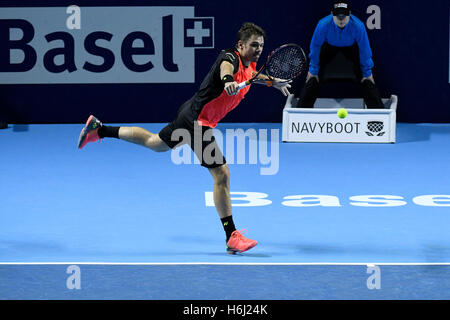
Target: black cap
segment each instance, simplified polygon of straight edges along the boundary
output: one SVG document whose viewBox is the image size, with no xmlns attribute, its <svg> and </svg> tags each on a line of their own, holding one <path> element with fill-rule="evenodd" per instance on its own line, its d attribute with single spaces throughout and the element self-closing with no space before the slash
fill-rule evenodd
<svg viewBox="0 0 450 320">
<path fill-rule="evenodd" d="M 350 6 L 348 1 L 344 0 L 337 0 L 339 1 L 334 1 L 332 10 L 332 14 L 335 16 L 343 15 L 347 16 L 350 15 Z"/>
</svg>

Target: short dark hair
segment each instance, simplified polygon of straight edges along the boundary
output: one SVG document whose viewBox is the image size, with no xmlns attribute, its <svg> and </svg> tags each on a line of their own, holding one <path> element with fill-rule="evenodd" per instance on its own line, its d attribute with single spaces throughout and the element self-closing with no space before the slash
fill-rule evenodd
<svg viewBox="0 0 450 320">
<path fill-rule="evenodd" d="M 262 28 L 255 24 L 250 22 L 245 22 L 241 27 L 238 32 L 237 37 L 237 41 L 241 40 L 241 41 L 245 42 L 253 36 L 253 35 L 262 36 L 265 38 L 266 34 L 264 30 Z"/>
</svg>

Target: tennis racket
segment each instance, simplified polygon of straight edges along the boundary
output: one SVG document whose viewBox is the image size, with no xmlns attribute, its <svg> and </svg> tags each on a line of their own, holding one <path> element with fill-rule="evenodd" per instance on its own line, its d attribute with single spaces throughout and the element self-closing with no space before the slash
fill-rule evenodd
<svg viewBox="0 0 450 320">
<path fill-rule="evenodd" d="M 306 69 L 307 63 L 306 55 L 301 47 L 296 44 L 285 44 L 273 51 L 271 53 L 268 57 L 266 62 L 256 74 L 250 79 L 240 83 L 238 86 L 238 91 L 247 86 L 255 82 L 267 82 L 267 80 L 257 79 L 260 74 L 266 75 L 269 79 L 268 80 L 276 78 L 278 82 L 289 82 L 298 76 Z M 277 79 L 282 79 L 281 81 Z"/>
</svg>

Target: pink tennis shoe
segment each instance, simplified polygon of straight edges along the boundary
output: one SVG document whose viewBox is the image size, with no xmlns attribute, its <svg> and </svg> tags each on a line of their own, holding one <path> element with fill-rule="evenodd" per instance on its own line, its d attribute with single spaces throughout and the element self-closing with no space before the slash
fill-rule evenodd
<svg viewBox="0 0 450 320">
<path fill-rule="evenodd" d="M 85 126 L 82 130 L 79 137 L 78 144 L 78 148 L 81 149 L 88 143 L 98 141 L 101 139 L 98 135 L 98 130 L 102 125 L 102 124 L 97 118 L 92 115 L 91 114 L 87 121 Z"/>
<path fill-rule="evenodd" d="M 246 251 L 249 250 L 257 245 L 257 241 L 256 240 L 252 240 L 245 237 L 242 235 L 247 231 L 243 230 L 239 231 L 235 230 L 232 234 L 227 243 L 227 253 L 231 254 L 235 254 L 237 252 L 241 253 Z"/>
</svg>

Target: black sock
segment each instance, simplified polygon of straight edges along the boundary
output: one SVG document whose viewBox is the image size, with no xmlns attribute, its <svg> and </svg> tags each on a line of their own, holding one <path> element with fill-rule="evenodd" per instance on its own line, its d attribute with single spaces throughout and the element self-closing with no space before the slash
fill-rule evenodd
<svg viewBox="0 0 450 320">
<path fill-rule="evenodd" d="M 229 216 L 221 219 L 222 225 L 225 231 L 226 235 L 226 240 L 228 243 L 229 238 L 230 238 L 232 233 L 236 230 L 232 217 L 233 216 Z"/>
<path fill-rule="evenodd" d="M 119 131 L 120 127 L 118 127 L 102 125 L 99 129 L 98 132 L 99 137 L 102 138 L 106 137 L 119 138 Z"/>
</svg>

